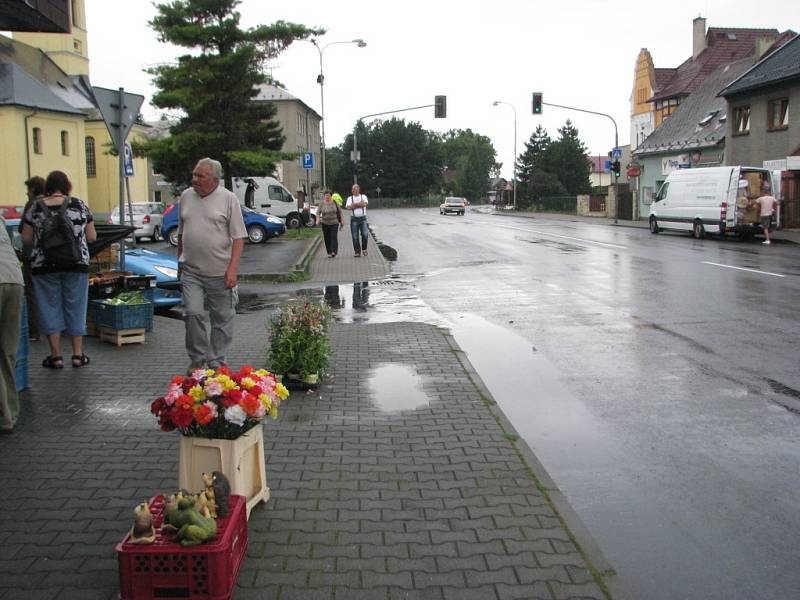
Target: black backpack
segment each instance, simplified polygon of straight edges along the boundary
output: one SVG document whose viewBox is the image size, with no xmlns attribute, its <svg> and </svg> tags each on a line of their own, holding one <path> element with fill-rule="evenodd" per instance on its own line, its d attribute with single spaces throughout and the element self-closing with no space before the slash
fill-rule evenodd
<svg viewBox="0 0 800 600">
<path fill-rule="evenodd" d="M 74 232 L 73 222 L 67 217 L 67 209 L 70 201 L 70 197 L 65 197 L 63 202 L 58 211 L 54 211 L 41 200 L 38 200 L 44 216 L 41 232 L 40 247 L 44 255 L 45 266 L 56 267 L 74 266 L 80 262 L 81 256 L 79 241 Z"/>
</svg>

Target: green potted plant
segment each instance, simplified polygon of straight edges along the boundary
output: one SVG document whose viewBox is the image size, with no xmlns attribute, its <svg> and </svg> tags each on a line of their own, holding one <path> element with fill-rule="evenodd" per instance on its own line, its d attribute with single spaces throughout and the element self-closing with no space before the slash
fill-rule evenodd
<svg viewBox="0 0 800 600">
<path fill-rule="evenodd" d="M 297 381 L 310 385 L 315 385 L 322 370 L 327 366 L 330 353 L 330 347 L 328 335 L 331 318 L 331 313 L 328 306 L 306 302 L 301 304 L 287 304 L 281 307 L 271 320 L 268 358 L 273 372 L 282 374 L 286 383 Z"/>
</svg>

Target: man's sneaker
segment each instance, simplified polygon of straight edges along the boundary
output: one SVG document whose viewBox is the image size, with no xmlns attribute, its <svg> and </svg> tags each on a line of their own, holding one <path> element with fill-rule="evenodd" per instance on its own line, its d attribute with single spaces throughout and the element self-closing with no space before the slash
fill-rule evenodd
<svg viewBox="0 0 800 600">
<path fill-rule="evenodd" d="M 767 245 L 771 244 L 771 241 L 770 240 L 766 240 L 763 242 L 762 243 Z"/>
<path fill-rule="evenodd" d="M 360 257 L 361 255 L 361 253 L 359 252 L 355 252 L 354 255 L 354 257 Z"/>
</svg>

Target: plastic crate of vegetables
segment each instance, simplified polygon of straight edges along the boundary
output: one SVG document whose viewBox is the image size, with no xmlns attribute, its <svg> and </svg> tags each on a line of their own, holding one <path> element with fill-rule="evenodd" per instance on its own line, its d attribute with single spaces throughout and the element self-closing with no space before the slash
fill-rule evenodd
<svg viewBox="0 0 800 600">
<path fill-rule="evenodd" d="M 143 328 L 150 332 L 153 327 L 153 303 L 149 301 L 141 291 L 134 292 L 123 292 L 113 298 L 101 300 L 91 300 L 92 322 L 99 327 L 106 327 L 118 330 Z"/>
</svg>

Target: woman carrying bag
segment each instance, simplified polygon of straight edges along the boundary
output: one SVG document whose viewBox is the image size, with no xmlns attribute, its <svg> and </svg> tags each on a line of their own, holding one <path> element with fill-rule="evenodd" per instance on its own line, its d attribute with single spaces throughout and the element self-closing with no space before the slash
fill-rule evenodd
<svg viewBox="0 0 800 600">
<path fill-rule="evenodd" d="M 50 354 L 42 363 L 45 368 L 60 369 L 65 365 L 59 347 L 62 332 L 71 337 L 72 354 L 71 361 L 72 367 L 81 367 L 89 364 L 89 357 L 82 352 L 82 339 L 86 332 L 86 315 L 88 300 L 88 276 L 90 260 L 88 243 L 97 240 L 92 214 L 84 202 L 70 195 L 72 186 L 66 174 L 60 171 L 52 171 L 45 181 L 45 195 L 32 204 L 24 215 L 21 235 L 24 246 L 30 249 L 30 261 L 34 291 L 40 319 L 40 330 L 48 339 Z"/>
<path fill-rule="evenodd" d="M 323 196 L 323 200 L 318 209 L 318 216 L 322 229 L 327 254 L 329 258 L 334 258 L 338 252 L 338 231 L 343 228 L 343 221 L 341 209 L 337 203 L 333 201 L 330 191 L 326 191 Z"/>
</svg>

